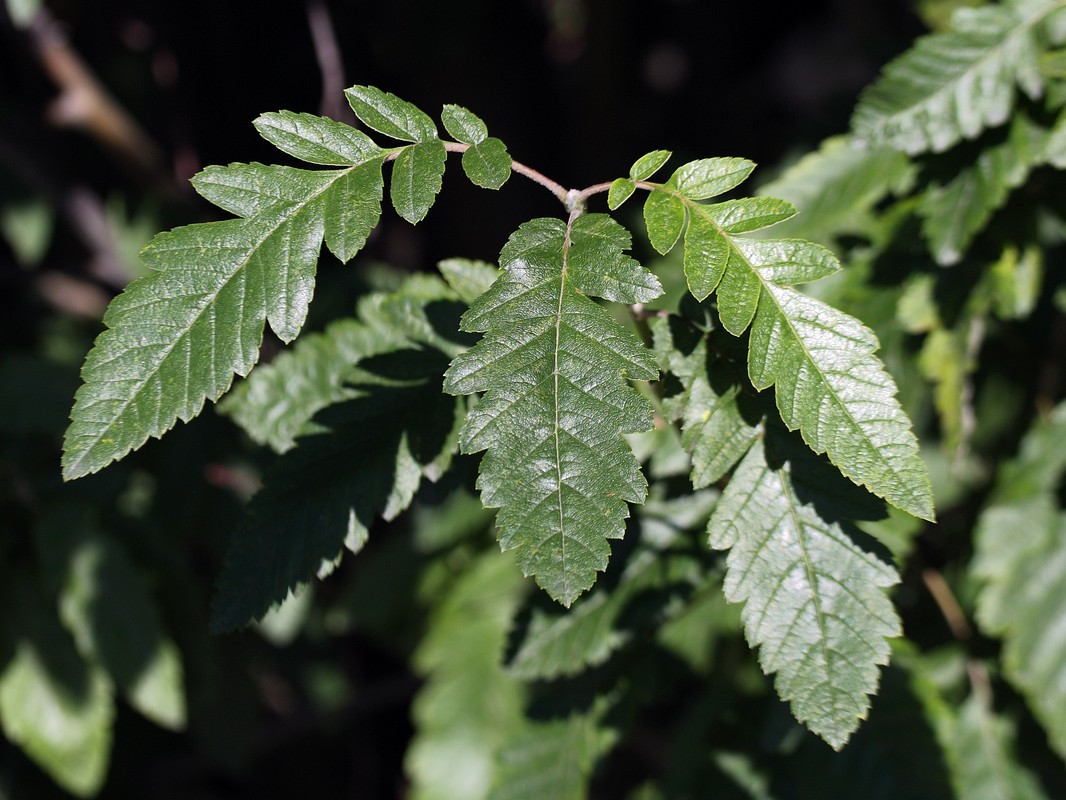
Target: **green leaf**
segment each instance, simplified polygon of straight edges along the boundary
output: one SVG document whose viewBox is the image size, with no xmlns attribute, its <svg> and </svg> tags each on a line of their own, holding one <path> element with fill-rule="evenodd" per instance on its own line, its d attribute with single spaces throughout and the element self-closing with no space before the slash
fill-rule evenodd
<svg viewBox="0 0 1066 800">
<path fill-rule="evenodd" d="M 706 207 L 706 212 L 718 228 L 727 233 L 742 233 L 761 229 L 788 219 L 797 213 L 796 208 L 791 203 L 772 197 L 751 197 L 719 203 Z"/>
<path fill-rule="evenodd" d="M 975 695 L 971 695 L 963 704 L 951 728 L 950 735 L 946 737 L 947 754 L 952 763 L 956 796 L 970 800 L 1050 800 L 1040 786 L 1038 779 L 1016 758 L 1014 744 L 1017 740 L 1015 727 L 1007 718 L 998 715 Z"/>
<path fill-rule="evenodd" d="M 598 732 L 592 719 L 587 715 L 575 714 L 570 718 L 530 724 L 524 731 L 508 740 L 499 757 L 496 781 L 488 800 L 539 800 L 546 797 L 555 800 L 584 800 L 587 796 L 587 785 L 597 751 Z"/>
<path fill-rule="evenodd" d="M 500 270 L 494 265 L 482 261 L 454 258 L 444 260 L 438 263 L 438 268 L 447 283 L 459 296 L 465 303 L 471 303 L 490 288 L 491 284 L 500 276 Z"/>
<path fill-rule="evenodd" d="M 632 166 L 630 170 L 629 177 L 634 181 L 643 181 L 649 179 L 668 161 L 672 154 L 669 150 L 657 150 L 649 153 L 638 159 Z"/>
<path fill-rule="evenodd" d="M 280 111 L 261 115 L 253 123 L 259 133 L 267 140 L 284 152 L 309 163 L 333 166 L 353 166 L 384 157 L 387 151 L 379 147 L 365 134 L 349 126 L 331 119 L 311 114 Z"/>
<path fill-rule="evenodd" d="M 895 397 L 896 385 L 873 354 L 879 343 L 871 331 L 853 318 L 813 298 L 779 287 L 765 286 L 750 333 L 749 374 L 757 389 L 774 385 L 778 409 L 789 429 L 799 429 L 805 441 L 817 453 L 825 452 L 842 473 L 911 515 L 930 520 L 934 517 L 928 476 L 909 422 Z"/>
<path fill-rule="evenodd" d="M 683 587 L 690 590 L 703 578 L 703 566 L 689 556 L 643 548 L 635 554 L 621 575 L 617 586 L 597 588 L 567 609 L 534 607 L 514 654 L 507 666 L 508 672 L 526 680 L 550 680 L 563 676 L 572 676 L 588 668 L 602 664 L 619 648 L 640 637 L 672 614 L 651 612 L 653 606 L 665 607 Z M 634 607 L 654 622 L 640 627 L 638 620 L 625 619 L 634 615 Z"/>
<path fill-rule="evenodd" d="M 154 600 L 135 567 L 113 539 L 99 534 L 84 539 L 73 554 L 66 583 L 62 588 L 59 605 L 61 620 L 73 635 L 82 655 L 105 668 L 114 683 L 134 708 L 160 726 L 174 730 L 184 729 L 186 716 L 182 666 L 176 647 L 164 634 L 161 619 Z"/>
<path fill-rule="evenodd" d="M 1044 251 L 1036 245 L 1031 245 L 1020 254 L 1015 246 L 1006 246 L 1001 256 L 990 269 L 989 276 L 991 284 L 993 308 L 995 313 L 1003 320 L 1020 320 L 1028 318 L 1033 312 L 1040 298 L 1043 286 L 1044 270 Z"/>
<path fill-rule="evenodd" d="M 236 421 L 255 442 L 268 445 L 278 453 L 288 451 L 315 413 L 333 403 L 354 397 L 355 392 L 345 383 L 354 366 L 360 359 L 397 347 L 404 340 L 401 334 L 368 326 L 359 321 L 348 319 L 333 323 L 321 333 L 302 336 L 291 349 L 281 352 L 270 364 L 262 365 L 231 391 L 218 406 L 219 411 Z M 361 303 L 364 311 L 370 304 L 381 301 L 379 297 L 371 297 Z"/>
<path fill-rule="evenodd" d="M 258 164 L 233 165 L 226 167 L 209 167 L 192 179 L 198 192 L 213 203 L 237 215 L 263 222 L 270 232 L 259 256 L 288 268 L 265 270 L 271 295 L 284 301 L 290 294 L 303 301 L 305 315 L 319 243 L 324 239 L 329 249 L 343 262 L 347 262 L 361 249 L 380 216 L 383 185 L 380 158 L 345 170 L 317 171 Z M 271 325 L 285 341 L 291 340 L 299 329 L 288 330 L 271 316 Z M 164 234 L 160 234 L 141 255 L 149 266 L 162 267 L 147 256 Z M 195 226 L 188 226 L 171 232 L 176 235 Z M 298 249 L 297 255 L 290 255 L 288 249 Z"/>
<path fill-rule="evenodd" d="M 689 162 L 679 167 L 672 175 L 666 186 L 693 200 L 702 200 L 716 196 L 736 187 L 745 180 L 755 168 L 755 164 L 748 159 L 729 157 L 716 157 Z"/>
<path fill-rule="evenodd" d="M 427 680 L 413 702 L 411 714 L 417 731 L 405 756 L 405 769 L 412 782 L 410 797 L 424 800 L 479 800 L 488 796 L 496 771 L 496 755 L 507 738 L 523 728 L 522 705 L 526 691 L 520 682 L 502 671 L 500 660 L 514 613 L 525 586 L 509 559 L 492 552 L 483 554 L 464 571 L 443 597 L 435 600 L 428 631 L 414 655 L 415 670 Z"/>
<path fill-rule="evenodd" d="M 488 137 L 487 126 L 480 118 L 468 110 L 458 105 L 446 104 L 443 109 L 441 118 L 447 132 L 459 142 L 474 145 L 482 144 Z"/>
<path fill-rule="evenodd" d="M 727 600 L 746 603 L 742 614 L 748 643 L 759 648 L 759 661 L 766 674 L 776 673 L 775 685 L 781 698 L 790 703 L 794 716 L 839 751 L 865 716 L 878 684 L 879 666 L 889 663 L 888 638 L 901 634 L 899 619 L 885 590 L 899 580 L 894 568 L 856 544 L 860 532 L 842 519 L 855 513 L 833 483 L 833 471 L 793 439 L 770 427 L 738 466 L 709 522 L 710 546 L 729 550 L 725 588 Z"/>
<path fill-rule="evenodd" d="M 187 226 L 157 235 L 142 253 L 146 265 L 158 271 L 129 285 L 110 305 L 103 321 L 108 328 L 99 336 L 82 369 L 84 384 L 78 391 L 64 445 L 63 469 L 66 480 L 92 473 L 171 428 L 178 419 L 187 421 L 199 413 L 206 399 L 216 400 L 230 387 L 234 374 L 246 375 L 257 360 L 265 318 L 283 341 L 294 339 L 304 321 L 313 288 L 314 270 L 323 236 L 340 259 L 350 258 L 363 243 L 379 216 L 382 183 L 379 159 L 345 170 L 317 172 L 253 164 L 205 170 L 194 182 L 199 192 L 223 207 L 251 218 Z"/>
<path fill-rule="evenodd" d="M 906 156 L 888 147 L 859 147 L 842 136 L 826 139 L 818 150 L 804 156 L 782 175 L 759 189 L 759 194 L 786 199 L 803 211 L 783 224 L 777 233 L 782 236 L 800 236 L 816 241 L 827 241 L 845 234 L 863 234 L 869 236 L 877 228 L 876 204 L 889 195 L 902 195 L 912 184 L 916 170 Z"/>
<path fill-rule="evenodd" d="M 103 670 L 81 660 L 69 636 L 59 625 L 36 588 L 31 588 L 26 580 L 20 580 L 5 600 L 20 611 L 12 621 L 22 634 L 12 655 L 0 673 L 0 725 L 6 738 L 21 748 L 64 789 L 80 797 L 93 797 L 104 783 L 111 750 L 111 734 L 115 713 L 111 684 Z"/>
<path fill-rule="evenodd" d="M 611 210 L 615 210 L 621 206 L 635 192 L 636 186 L 633 180 L 626 178 L 619 178 L 612 182 L 611 186 L 608 193 L 608 206 Z"/>
<path fill-rule="evenodd" d="M 960 171 L 950 182 L 933 188 L 925 197 L 918 213 L 923 219 L 922 229 L 934 259 L 944 267 L 960 261 L 974 239 L 986 226 L 993 213 L 1004 204 L 1012 191 L 1025 183 L 1031 171 L 1042 159 L 1047 136 L 1046 131 L 1033 125 L 1025 116 L 1018 114 L 1013 119 L 1008 139 L 1001 144 L 984 149 L 973 165 Z"/>
<path fill-rule="evenodd" d="M 1025 15 L 1001 5 L 960 10 L 953 17 L 951 31 L 921 37 L 912 48 L 886 66 L 881 78 L 863 93 L 852 120 L 852 129 L 858 138 L 874 145 L 886 144 L 911 154 L 943 151 L 963 139 L 975 139 L 984 129 L 1005 123 L 1015 106 L 1015 86 L 1019 84 L 1030 98 L 1038 98 L 1044 88 L 1038 65 L 1038 51 L 1034 28 L 1063 3 L 1043 0 Z"/>
<path fill-rule="evenodd" d="M 684 228 L 686 215 L 685 208 L 680 199 L 665 191 L 653 190 L 646 199 L 643 210 L 644 218 L 650 242 L 659 253 L 664 255 L 670 251 L 676 243 Z"/>
<path fill-rule="evenodd" d="M 509 179 L 511 172 L 511 158 L 503 142 L 498 139 L 490 137 L 463 152 L 462 163 L 465 173 L 474 184 L 483 188 L 498 189 Z"/>
<path fill-rule="evenodd" d="M 390 188 L 390 195 L 397 212 L 410 223 L 417 224 L 426 216 L 442 186 L 442 177 L 445 169 L 447 153 L 443 142 L 434 139 L 403 149 L 393 164 Z"/>
<path fill-rule="evenodd" d="M 621 302 L 643 302 L 662 293 L 655 277 L 621 252 L 630 245 L 629 233 L 606 216 L 590 215 L 577 218 L 570 227 L 555 219 L 540 219 L 524 224 L 510 239 L 500 255 L 504 274 L 463 316 L 463 330 L 487 332 L 483 340 L 454 360 L 446 376 L 445 391 L 456 394 L 485 393 L 462 429 L 463 452 L 488 451 L 482 460 L 479 484 L 485 506 L 501 508 L 497 518 L 503 550 L 516 549 L 518 565 L 556 599 L 568 606 L 606 566 L 609 550 L 606 539 L 623 535 L 628 502 L 643 502 L 647 487 L 639 466 L 621 434 L 650 429 L 652 420 L 649 402 L 625 384 L 624 378 L 650 380 L 658 376 L 655 361 L 635 338 L 586 295 L 596 294 Z"/>
<path fill-rule="evenodd" d="M 365 124 L 374 130 L 398 140 L 413 142 L 426 142 L 437 138 L 438 134 L 435 124 L 431 118 L 412 104 L 402 100 L 392 93 L 383 92 L 375 87 L 356 85 L 345 90 L 345 95 L 356 116 Z"/>
<path fill-rule="evenodd" d="M 655 346 L 662 368 L 678 378 L 682 387 L 682 392 L 664 399 L 664 410 L 670 419 L 681 420 L 682 443 L 692 456 L 691 480 L 694 488 L 702 488 L 718 482 L 754 444 L 758 435 L 761 415 L 753 398 L 745 396 L 743 388 L 728 359 L 713 354 L 706 336 L 678 317 L 653 319 L 651 323 Z"/>
<path fill-rule="evenodd" d="M 934 384 L 933 400 L 943 432 L 944 446 L 953 451 L 962 443 L 966 396 L 966 383 L 975 366 L 967 355 L 965 342 L 959 332 L 941 329 L 928 333 L 918 357 L 918 364 L 924 376 Z"/>
<path fill-rule="evenodd" d="M 1066 405 L 1059 405 L 1046 421 L 1038 423 L 1026 436 L 1018 457 L 1000 470 L 990 504 L 980 515 L 975 535 L 976 552 L 971 571 L 982 586 L 977 598 L 977 619 L 984 632 L 1004 639 L 1003 661 L 1008 679 L 1018 688 L 1047 732 L 1052 746 L 1062 758 L 1066 755 L 1066 636 L 1061 622 L 1066 616 L 1066 517 L 1055 499 L 1066 465 Z"/>
<path fill-rule="evenodd" d="M 435 480 L 444 473 L 456 448 L 462 405 L 441 392 L 441 378 L 450 356 L 436 347 L 426 307 L 447 305 L 447 293 L 438 278 L 433 280 L 434 289 L 421 298 L 402 291 L 390 298 L 394 346 L 381 356 L 365 358 L 346 373 L 345 399 L 317 413 L 293 448 L 280 458 L 266 476 L 263 489 L 250 502 L 248 513 L 235 535 L 213 605 L 212 628 L 221 631 L 239 627 L 285 599 L 288 593 L 321 571 L 329 571 L 345 545 L 357 550 L 368 537 L 370 525 L 379 516 L 390 521 L 409 505 L 423 478 Z M 454 331 L 459 309 L 452 306 L 447 324 Z M 366 303 L 361 308 L 381 311 L 382 303 Z"/>
<path fill-rule="evenodd" d="M 686 234 L 685 269 L 692 294 L 701 300 L 715 289 L 722 326 L 736 337 L 750 327 L 748 373 L 755 388 L 761 390 L 774 386 L 778 409 L 789 430 L 799 429 L 808 445 L 817 453 L 825 452 L 843 474 L 905 511 L 926 520 L 933 518 L 932 497 L 927 473 L 908 419 L 895 397 L 896 385 L 873 353 L 880 345 L 875 335 L 859 321 L 811 297 L 792 290 L 788 285 L 815 280 L 835 272 L 840 266 L 829 251 L 810 242 L 736 239 L 720 226 L 720 220 L 729 220 L 747 229 L 742 208 L 758 216 L 761 205 L 725 204 L 703 205 L 681 197 L 690 217 Z"/>
</svg>

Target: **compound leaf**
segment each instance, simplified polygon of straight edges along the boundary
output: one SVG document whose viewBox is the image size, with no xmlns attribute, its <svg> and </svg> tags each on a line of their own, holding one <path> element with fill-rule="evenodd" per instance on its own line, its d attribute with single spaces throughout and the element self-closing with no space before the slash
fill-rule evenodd
<svg viewBox="0 0 1066 800">
<path fill-rule="evenodd" d="M 683 261 L 690 291 L 699 301 L 716 291 L 719 317 L 724 328 L 737 337 L 750 327 L 748 373 L 755 388 L 761 390 L 774 386 L 777 405 L 784 423 L 792 430 L 798 429 L 815 453 L 825 452 L 842 473 L 903 510 L 926 520 L 933 517 L 931 487 L 910 423 L 896 399 L 896 385 L 874 354 L 879 345 L 876 335 L 854 318 L 789 287 L 831 275 L 840 268 L 836 258 L 825 247 L 798 240 L 754 240 L 735 238 L 722 223 L 749 232 L 757 220 L 771 220 L 789 213 L 791 206 L 785 203 L 732 201 L 709 205 L 699 203 L 664 184 L 651 193 L 667 195 L 685 207 L 688 217 Z"/>
<path fill-rule="evenodd" d="M 98 338 L 82 369 L 84 384 L 78 391 L 65 441 L 63 471 L 67 480 L 95 472 L 148 440 L 197 415 L 207 399 L 214 401 L 228 389 L 235 374 L 246 375 L 257 360 L 265 319 L 284 342 L 294 338 L 303 324 L 313 289 L 315 266 L 323 237 L 340 258 L 350 258 L 363 243 L 380 214 L 381 159 L 375 158 L 363 164 L 332 172 L 253 164 L 208 168 L 193 183 L 207 199 L 246 218 L 192 225 L 157 235 L 141 254 L 146 264 L 157 271 L 132 283 L 111 303 L 103 320 L 107 328 Z"/>
<path fill-rule="evenodd" d="M 760 647 L 759 660 L 765 674 L 776 673 L 775 685 L 781 698 L 791 704 L 793 715 L 838 751 L 865 717 L 878 684 L 879 666 L 889 663 L 888 638 L 900 635 L 900 622 L 885 590 L 899 580 L 894 568 L 856 544 L 859 531 L 841 519 L 855 512 L 840 505 L 846 493 L 835 488 L 833 470 L 790 437 L 771 427 L 738 465 L 708 523 L 711 547 L 729 550 L 725 588 L 727 600 L 746 603 L 742 613 L 747 641 Z"/>
<path fill-rule="evenodd" d="M 1016 84 L 1032 98 L 1039 97 L 1043 88 L 1034 28 L 1063 3 L 1046 0 L 1022 13 L 1003 5 L 959 9 L 952 19 L 952 30 L 921 37 L 911 49 L 886 66 L 881 78 L 864 92 L 851 121 L 855 136 L 873 145 L 886 144 L 913 155 L 927 151 L 942 152 L 963 139 L 975 139 L 984 129 L 1004 123 L 1014 108 Z"/>
<path fill-rule="evenodd" d="M 623 535 L 628 502 L 643 502 L 647 486 L 637 462 L 621 434 L 651 428 L 651 405 L 623 379 L 651 380 L 659 374 L 654 360 L 635 338 L 586 295 L 595 294 L 623 302 L 643 302 L 662 293 L 655 277 L 622 252 L 630 243 L 629 233 L 605 215 L 586 215 L 568 224 L 552 219 L 538 219 L 522 225 L 501 251 L 503 274 L 463 317 L 464 330 L 487 332 L 483 340 L 454 360 L 446 375 L 445 390 L 455 394 L 486 393 L 463 425 L 461 441 L 463 452 L 485 451 L 479 481 L 484 505 L 501 508 L 497 518 L 503 550 L 516 549 L 518 565 L 565 606 L 588 588 L 606 565 L 610 548 L 605 540 Z"/>
</svg>

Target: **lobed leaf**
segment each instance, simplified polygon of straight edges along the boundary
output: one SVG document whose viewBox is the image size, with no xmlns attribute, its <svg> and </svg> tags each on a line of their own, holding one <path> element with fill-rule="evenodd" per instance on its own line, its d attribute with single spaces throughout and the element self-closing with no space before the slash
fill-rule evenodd
<svg viewBox="0 0 1066 800">
<path fill-rule="evenodd" d="M 885 67 L 882 77 L 862 94 L 851 123 L 856 137 L 873 145 L 885 144 L 913 155 L 924 151 L 942 152 L 961 140 L 976 138 L 984 129 L 1005 123 L 1014 108 L 1016 84 L 1031 98 L 1039 97 L 1044 86 L 1039 69 L 1035 29 L 1050 13 L 1063 7 L 1060 0 L 1043 0 L 1022 11 L 1001 5 L 961 9 L 952 17 L 952 30 L 921 37 L 911 49 Z"/>
<path fill-rule="evenodd" d="M 111 304 L 103 320 L 107 328 L 97 339 L 82 368 L 83 386 L 78 390 L 64 444 L 63 471 L 67 480 L 92 473 L 171 428 L 179 418 L 186 422 L 200 412 L 205 400 L 217 400 L 229 387 L 235 374 L 246 375 L 257 360 L 265 319 L 284 342 L 294 338 L 303 324 L 313 289 L 315 266 L 323 238 L 341 260 L 350 258 L 363 243 L 380 215 L 381 161 L 376 159 L 358 166 L 330 172 L 251 164 L 208 168 L 193 183 L 208 200 L 247 218 L 192 225 L 157 235 L 141 254 L 146 264 L 158 271 L 132 283 Z"/>
<path fill-rule="evenodd" d="M 587 215 L 568 224 L 545 218 L 523 224 L 501 251 L 502 277 L 463 315 L 463 330 L 487 332 L 479 343 L 453 361 L 446 375 L 445 391 L 455 394 L 486 393 L 464 424 L 460 440 L 464 453 L 485 450 L 479 481 L 484 505 L 501 508 L 497 518 L 503 550 L 517 549 L 517 564 L 552 596 L 567 606 L 594 582 L 596 573 L 606 567 L 609 551 L 606 539 L 622 536 L 628 503 L 643 501 L 647 483 L 621 434 L 651 427 L 651 406 L 623 378 L 650 380 L 657 375 L 656 364 L 635 338 L 586 295 L 595 294 L 623 302 L 642 302 L 661 294 L 657 279 L 621 251 L 629 245 L 629 233 L 604 215 Z"/>
<path fill-rule="evenodd" d="M 792 438 L 770 428 L 739 464 L 709 522 L 710 546 L 729 551 L 725 587 L 727 600 L 746 603 L 742 613 L 747 641 L 760 648 L 759 659 L 765 674 L 776 673 L 775 686 L 782 699 L 790 703 L 794 716 L 838 751 L 865 717 L 878 683 L 878 667 L 889 662 L 888 638 L 900 635 L 900 622 L 885 590 L 899 580 L 894 568 L 855 543 L 859 532 L 842 519 L 854 512 L 839 505 L 845 493 L 833 488 L 833 472 Z"/>
<path fill-rule="evenodd" d="M 258 367 L 220 402 L 218 410 L 238 423 L 255 442 L 267 445 L 279 453 L 292 449 L 297 437 L 316 413 L 329 405 L 355 396 L 346 380 L 359 360 L 399 346 L 403 340 L 402 334 L 376 329 L 356 320 L 344 319 L 331 324 L 323 332 L 301 336 L 292 349 L 281 352 L 271 363 Z M 361 303 L 364 308 L 377 297 Z"/>
</svg>

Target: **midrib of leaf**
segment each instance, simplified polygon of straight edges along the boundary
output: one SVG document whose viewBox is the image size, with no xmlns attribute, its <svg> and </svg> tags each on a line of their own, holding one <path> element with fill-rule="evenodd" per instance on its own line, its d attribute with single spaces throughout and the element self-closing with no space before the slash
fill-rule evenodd
<svg viewBox="0 0 1066 800">
<path fill-rule="evenodd" d="M 790 484 L 781 471 L 777 471 L 777 479 L 781 486 L 783 495 L 787 498 L 788 512 L 797 533 L 797 540 L 802 555 L 808 583 L 811 588 L 811 599 L 815 607 L 815 615 L 820 635 L 818 646 L 821 651 L 825 666 L 825 683 L 832 685 L 832 654 L 827 646 L 829 635 L 826 627 L 822 610 L 827 604 L 823 604 L 819 595 L 817 574 L 809 554 L 806 538 L 804 534 L 805 526 L 797 511 L 799 503 Z"/>
<path fill-rule="evenodd" d="M 554 325 L 555 340 L 553 356 L 553 396 L 555 465 L 557 478 L 556 485 L 556 494 L 559 517 L 560 545 L 562 564 L 567 564 L 567 537 L 565 533 L 565 514 L 562 490 L 563 484 L 561 443 L 560 438 L 560 391 L 559 393 L 561 335 L 565 289 L 567 281 L 569 252 L 571 247 L 571 235 L 574 218 L 573 213 L 568 218 L 563 248 L 562 264 L 556 314 Z"/>
<path fill-rule="evenodd" d="M 691 213 L 698 213 L 724 238 L 729 242 L 731 251 L 730 260 L 737 259 L 757 277 L 760 283 L 758 304 L 771 300 L 776 310 L 777 317 L 783 321 L 791 337 L 801 349 L 808 363 L 815 365 L 815 372 L 835 405 L 843 411 L 852 428 L 866 446 L 866 456 L 877 460 L 882 466 L 882 475 L 885 467 L 894 478 L 894 483 L 899 486 L 909 486 L 908 479 L 897 470 L 865 433 L 822 370 L 793 324 L 791 319 L 785 312 L 770 289 L 771 283 L 764 278 L 761 272 L 746 256 L 741 248 L 735 246 L 733 236 L 724 230 L 706 210 L 703 205 L 665 187 L 657 187 L 663 191 L 668 191 L 683 202 Z M 829 453 L 821 441 L 821 437 L 817 436 L 820 449 L 816 452 L 826 452 L 832 462 L 850 477 L 851 471 L 846 463 L 841 463 L 835 453 Z M 794 423 L 795 414 L 794 410 L 784 421 L 791 431 L 799 428 L 805 441 L 811 443 L 807 432 L 798 423 Z M 737 336 L 742 331 L 730 330 Z M 840 332 L 833 331 L 834 335 L 841 336 Z M 788 291 L 788 287 L 776 287 Z"/>
<path fill-rule="evenodd" d="M 112 416 L 112 420 L 90 439 L 88 446 L 80 446 L 81 456 L 63 470 L 68 475 L 78 475 L 83 461 L 123 417 L 129 408 L 139 399 L 144 387 L 152 381 L 177 347 L 200 322 L 212 307 L 216 299 L 236 279 L 242 276 L 249 262 L 266 240 L 293 217 L 331 188 L 339 178 L 352 170 L 355 166 L 337 170 L 334 179 L 312 194 L 304 201 L 292 204 L 279 213 L 272 214 L 271 225 L 265 225 L 256 217 L 246 219 L 248 223 L 260 222 L 261 232 L 233 272 L 210 293 L 203 295 L 203 302 L 193 318 L 169 344 L 162 349 L 152 368 L 145 372 Z M 183 374 L 185 380 L 184 397 L 188 398 L 193 354 L 190 349 Z M 210 354 L 212 375 L 219 372 L 214 358 L 218 349 L 215 345 L 216 325 L 211 324 L 212 345 Z M 159 398 L 155 398 L 157 409 L 152 419 L 159 420 Z M 242 291 L 241 313 L 243 317 L 244 307 Z M 159 297 L 154 297 L 148 302 L 159 302 Z"/>
</svg>

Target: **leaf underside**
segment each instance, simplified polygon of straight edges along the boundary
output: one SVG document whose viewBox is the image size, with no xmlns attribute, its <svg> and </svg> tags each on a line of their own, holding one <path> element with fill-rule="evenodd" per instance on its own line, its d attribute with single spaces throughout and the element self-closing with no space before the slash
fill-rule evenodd
<svg viewBox="0 0 1066 800">
<path fill-rule="evenodd" d="M 745 603 L 742 615 L 747 640 L 759 649 L 760 664 L 766 674 L 776 673 L 775 685 L 781 698 L 791 704 L 794 716 L 839 751 L 865 717 L 878 684 L 879 668 L 890 659 L 887 638 L 901 635 L 900 621 L 885 590 L 899 580 L 894 568 L 858 545 L 859 531 L 842 519 L 840 499 L 847 493 L 834 485 L 834 471 L 791 436 L 770 427 L 738 465 L 709 523 L 710 544 L 717 549 L 729 549 L 725 587 L 727 600 Z"/>
<path fill-rule="evenodd" d="M 484 505 L 501 508 L 497 518 L 503 550 L 516 549 L 518 565 L 565 606 L 592 585 L 597 572 L 605 569 L 609 554 L 607 540 L 623 535 L 628 502 L 643 502 L 647 484 L 623 434 L 651 428 L 651 405 L 624 379 L 652 380 L 658 375 L 655 361 L 635 337 L 616 323 L 589 295 L 625 302 L 643 302 L 662 293 L 656 278 L 622 252 L 630 245 L 629 233 L 605 215 L 580 216 L 570 228 L 560 220 L 540 219 L 524 224 L 509 240 L 500 257 L 503 274 L 463 317 L 463 329 L 487 333 L 478 344 L 455 359 L 446 374 L 445 391 L 457 394 L 486 393 L 468 417 L 461 434 L 462 450 L 471 453 L 485 450 L 479 480 Z"/>
<path fill-rule="evenodd" d="M 959 10 L 952 19 L 952 30 L 922 37 L 915 46 L 887 66 L 880 80 L 864 92 L 851 122 L 856 137 L 872 144 L 886 144 L 913 155 L 925 151 L 942 152 L 962 140 L 976 138 L 984 129 L 1005 123 L 1014 108 L 1016 87 L 1020 86 L 1030 98 L 1039 97 L 1043 88 L 1033 27 L 1062 3 L 1050 1 L 1031 5 L 1030 15 L 1024 18 L 1018 11 L 1001 5 Z"/>
</svg>

